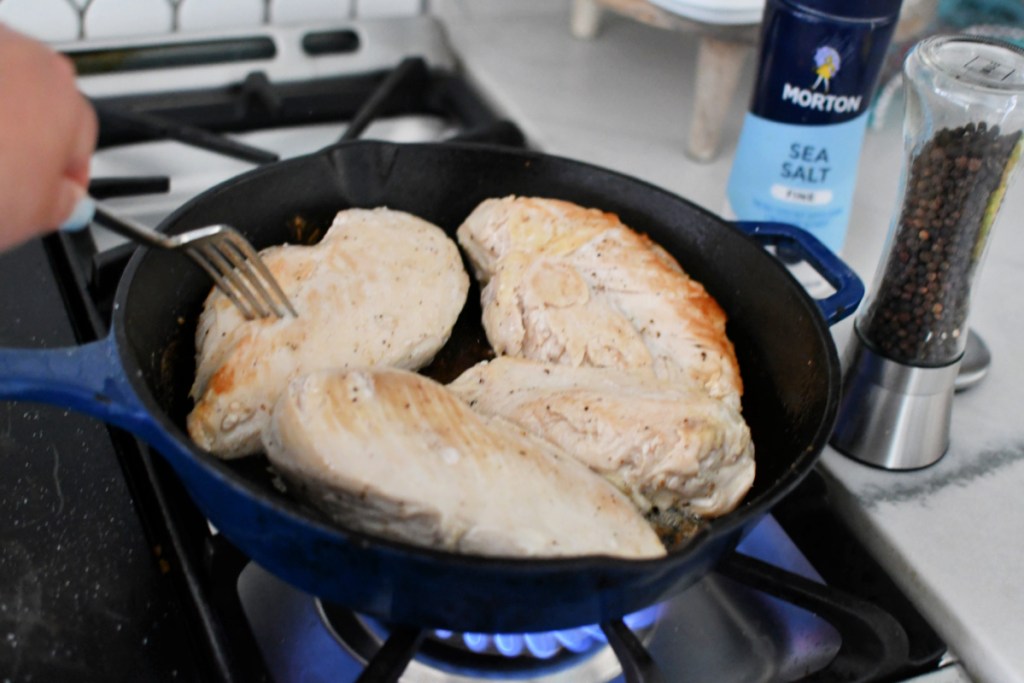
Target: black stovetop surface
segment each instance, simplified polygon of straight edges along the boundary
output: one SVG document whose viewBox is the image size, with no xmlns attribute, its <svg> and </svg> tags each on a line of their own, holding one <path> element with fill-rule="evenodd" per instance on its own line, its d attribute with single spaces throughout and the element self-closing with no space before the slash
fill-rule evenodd
<svg viewBox="0 0 1024 683">
<path fill-rule="evenodd" d="M 115 450 L 117 435 L 99 421 L 58 408 L 29 403 L 0 401 L 0 671 L 4 681 L 166 681 L 199 680 L 200 669 L 190 632 L 158 534 L 147 534 Z M 72 345 L 77 341 L 51 270 L 49 253 L 42 239 L 0 255 L 0 347 L 47 348 Z"/>
</svg>

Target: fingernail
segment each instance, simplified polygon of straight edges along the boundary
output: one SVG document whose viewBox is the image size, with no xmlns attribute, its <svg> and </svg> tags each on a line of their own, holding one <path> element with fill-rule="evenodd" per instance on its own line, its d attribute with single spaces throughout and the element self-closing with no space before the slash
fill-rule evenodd
<svg viewBox="0 0 1024 683">
<path fill-rule="evenodd" d="M 65 231 L 78 231 L 83 229 L 89 225 L 95 213 L 95 204 L 92 198 L 83 192 L 83 195 L 77 202 L 71 214 L 60 226 L 60 230 Z"/>
</svg>

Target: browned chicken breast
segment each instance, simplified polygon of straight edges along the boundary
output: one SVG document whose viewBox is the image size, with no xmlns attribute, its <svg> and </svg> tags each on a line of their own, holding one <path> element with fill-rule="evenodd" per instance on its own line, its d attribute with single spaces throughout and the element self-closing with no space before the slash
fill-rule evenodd
<svg viewBox="0 0 1024 683">
<path fill-rule="evenodd" d="M 749 429 L 739 412 L 725 402 L 711 397 L 703 388 L 684 378 L 668 383 L 649 374 L 613 368 L 569 367 L 501 356 L 471 368 L 448 386 L 481 415 L 503 417 L 565 450 L 628 494 L 642 511 L 674 509 L 703 517 L 716 517 L 734 509 L 753 483 L 755 466 Z"/>
<path fill-rule="evenodd" d="M 187 421 L 189 433 L 198 445 L 226 459 L 260 451 L 260 434 L 281 391 L 292 378 L 319 369 L 383 365 L 414 369 L 427 364 L 447 340 L 467 295 L 468 281 L 456 244 L 439 228 L 410 214 L 381 208 L 372 210 L 354 209 L 340 212 L 322 241 L 314 246 L 280 246 L 264 250 L 263 257 L 297 311 L 298 318 L 245 320 L 220 290 L 214 289 L 207 299 L 196 332 L 197 372 L 191 394 L 196 403 Z"/>
<path fill-rule="evenodd" d="M 409 371 L 380 368 L 314 373 L 291 381 L 277 404 L 264 437 L 265 451 L 274 465 L 299 494 L 344 526 L 418 545 L 466 553 L 497 556 L 551 556 L 604 555 L 628 557 L 657 557 L 666 553 L 655 533 L 628 499 L 604 479 L 561 451 L 502 420 L 480 417 L 442 385 Z"/>
<path fill-rule="evenodd" d="M 620 222 L 615 215 L 553 199 L 508 197 L 483 201 L 459 227 L 457 235 L 484 286 L 482 294 L 483 322 L 489 340 L 497 353 L 564 365 L 646 370 L 663 379 L 687 374 L 714 396 L 738 408 L 742 387 L 733 347 L 725 334 L 725 314 L 700 283 L 693 281 L 664 250 Z"/>
</svg>

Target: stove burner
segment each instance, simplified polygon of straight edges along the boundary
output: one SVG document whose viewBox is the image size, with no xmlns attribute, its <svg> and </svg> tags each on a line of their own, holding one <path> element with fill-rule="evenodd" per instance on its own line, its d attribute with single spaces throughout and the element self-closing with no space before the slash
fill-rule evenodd
<svg viewBox="0 0 1024 683">
<path fill-rule="evenodd" d="M 608 637 L 599 625 L 564 630 L 521 634 L 458 633 L 445 630 L 435 630 L 424 635 L 415 652 L 420 662 L 432 668 L 450 672 L 469 672 L 491 676 L 518 678 L 524 675 L 539 676 L 578 669 L 586 660 L 607 649 Z M 393 629 L 372 618 L 359 615 L 345 608 L 317 600 L 317 608 L 321 619 L 334 638 L 364 663 L 372 660 L 398 629 Z M 622 621 L 640 638 L 649 637 L 663 610 L 660 604 L 626 616 Z"/>
<path fill-rule="evenodd" d="M 464 648 L 474 653 L 499 655 L 509 658 L 525 656 L 543 660 L 550 659 L 565 651 L 580 654 L 591 651 L 607 643 L 607 637 L 597 624 L 576 628 L 538 633 L 508 634 L 457 633 L 445 630 L 435 630 L 432 635 L 442 641 L 449 642 L 455 647 Z M 626 616 L 623 620 L 633 631 L 646 629 L 654 625 L 662 609 L 656 605 Z"/>
</svg>

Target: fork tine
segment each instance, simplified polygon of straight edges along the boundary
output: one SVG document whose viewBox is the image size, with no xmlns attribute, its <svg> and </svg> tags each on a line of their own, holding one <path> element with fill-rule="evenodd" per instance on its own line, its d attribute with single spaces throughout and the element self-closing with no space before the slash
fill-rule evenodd
<svg viewBox="0 0 1024 683">
<path fill-rule="evenodd" d="M 278 317 L 285 317 L 286 311 L 298 318 L 298 314 L 285 293 L 252 245 L 238 232 L 228 228 L 221 235 L 224 239 L 224 245 L 230 245 L 235 251 L 228 249 L 221 249 L 246 277 L 261 295 L 265 304 L 271 308 Z M 283 311 L 280 304 L 284 305 Z"/>
<path fill-rule="evenodd" d="M 283 309 L 295 317 L 299 317 L 279 284 L 250 243 L 235 228 L 222 224 L 210 225 L 194 229 L 172 236 L 164 235 L 139 222 L 110 213 L 101 204 L 96 204 L 94 214 L 98 222 L 120 234 L 143 244 L 160 249 L 182 250 L 204 269 L 220 289 L 247 319 L 264 318 L 272 314 L 285 318 Z"/>
<path fill-rule="evenodd" d="M 243 276 L 246 270 L 244 266 L 240 268 L 237 263 L 237 259 L 229 258 L 231 251 L 222 247 L 223 242 L 218 234 L 216 238 L 202 241 L 201 248 L 206 256 L 218 269 L 238 293 L 239 291 L 255 312 L 258 317 L 263 318 L 273 315 L 274 311 L 266 305 L 266 297 L 252 287 Z"/>
<path fill-rule="evenodd" d="M 260 283 L 256 281 L 251 271 L 245 262 L 231 246 L 230 242 L 224 238 L 223 233 L 218 235 L 203 242 L 202 247 L 208 258 L 214 260 L 233 286 L 241 293 L 256 311 L 259 317 L 263 318 L 273 315 L 281 316 L 276 307 L 272 305 L 266 292 Z"/>
<path fill-rule="evenodd" d="M 211 276 L 217 286 L 242 313 L 245 318 L 249 320 L 259 317 L 264 317 L 268 314 L 266 310 L 261 308 L 258 302 L 250 291 L 241 283 L 232 266 L 213 248 L 201 241 L 185 249 L 187 254 Z"/>
</svg>

